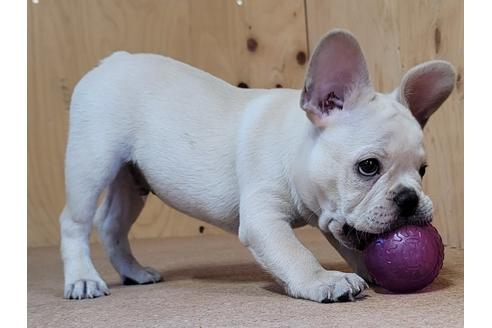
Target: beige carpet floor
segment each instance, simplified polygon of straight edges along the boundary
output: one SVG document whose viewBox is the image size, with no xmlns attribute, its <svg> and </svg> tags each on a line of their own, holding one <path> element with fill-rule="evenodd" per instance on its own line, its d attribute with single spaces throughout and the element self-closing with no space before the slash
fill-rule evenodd
<svg viewBox="0 0 492 328">
<path fill-rule="evenodd" d="M 444 266 L 440 275 L 431 286 L 416 294 L 394 295 L 371 289 L 363 300 L 347 303 L 321 304 L 287 297 L 273 280 L 257 266 L 249 253 L 239 242 L 234 235 L 221 236 L 205 236 L 133 241 L 133 250 L 142 264 L 152 266 L 162 272 L 165 281 L 154 285 L 136 286 L 123 286 L 99 245 L 94 245 L 93 254 L 95 265 L 111 288 L 112 295 L 92 300 L 75 301 L 62 299 L 63 291 L 62 266 L 57 248 L 44 248 L 28 249 L 27 309 L 28 327 L 270 327 L 463 327 L 463 251 L 447 248 Z M 299 231 L 298 235 L 305 245 L 312 250 L 324 266 L 344 271 L 350 270 L 317 231 Z"/>
</svg>

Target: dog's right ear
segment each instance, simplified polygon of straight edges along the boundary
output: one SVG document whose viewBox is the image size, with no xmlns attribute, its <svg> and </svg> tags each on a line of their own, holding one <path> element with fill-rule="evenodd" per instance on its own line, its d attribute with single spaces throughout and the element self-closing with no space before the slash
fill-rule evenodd
<svg viewBox="0 0 492 328">
<path fill-rule="evenodd" d="M 319 42 L 311 58 L 301 97 L 300 106 L 305 110 L 308 117 L 316 127 L 325 127 L 330 110 L 342 109 L 349 110 L 354 107 L 362 100 L 374 94 L 366 64 L 362 51 L 355 37 L 347 31 L 338 29 L 330 32 Z"/>
</svg>

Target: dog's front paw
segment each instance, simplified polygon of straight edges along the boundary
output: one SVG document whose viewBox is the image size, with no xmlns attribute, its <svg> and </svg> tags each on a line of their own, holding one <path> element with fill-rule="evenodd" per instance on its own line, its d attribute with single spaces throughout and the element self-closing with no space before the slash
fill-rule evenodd
<svg viewBox="0 0 492 328">
<path fill-rule="evenodd" d="M 104 281 L 100 280 L 98 281 L 81 279 L 65 285 L 64 294 L 64 298 L 69 299 L 78 299 L 95 298 L 106 295 L 110 295 L 109 289 Z"/>
<path fill-rule="evenodd" d="M 324 270 L 315 274 L 312 278 L 298 283 L 287 286 L 287 291 L 292 297 L 301 298 L 323 303 L 339 302 L 352 301 L 361 296 L 362 296 L 364 290 L 368 288 L 367 283 L 360 277 L 356 274 L 352 273 L 344 273 L 336 271 L 328 271 Z"/>
</svg>

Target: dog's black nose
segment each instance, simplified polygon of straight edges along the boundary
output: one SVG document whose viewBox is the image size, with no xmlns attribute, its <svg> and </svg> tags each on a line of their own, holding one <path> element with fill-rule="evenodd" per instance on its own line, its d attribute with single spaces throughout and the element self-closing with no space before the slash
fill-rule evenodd
<svg viewBox="0 0 492 328">
<path fill-rule="evenodd" d="M 404 188 L 395 196 L 394 200 L 399 209 L 401 216 L 410 216 L 414 214 L 417 208 L 419 200 L 417 193 L 412 189 L 408 188 Z"/>
</svg>

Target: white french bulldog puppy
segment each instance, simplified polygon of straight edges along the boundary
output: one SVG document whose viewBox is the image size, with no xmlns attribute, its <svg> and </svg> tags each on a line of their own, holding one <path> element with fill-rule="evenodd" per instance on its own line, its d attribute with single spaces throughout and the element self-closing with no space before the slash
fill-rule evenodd
<svg viewBox="0 0 492 328">
<path fill-rule="evenodd" d="M 454 68 L 445 61 L 431 61 L 414 67 L 404 76 L 400 86 L 390 94 L 377 93 L 372 87 L 363 54 L 355 38 L 345 30 L 333 30 L 320 41 L 311 59 L 303 90 L 276 89 L 270 90 L 237 88 L 200 70 L 159 55 L 118 52 L 103 60 L 101 64 L 85 75 L 75 88 L 71 102 L 69 136 L 66 157 L 66 186 L 67 204 L 61 215 L 61 246 L 65 278 L 65 297 L 74 299 L 93 298 L 110 293 L 91 261 L 89 246 L 89 236 L 94 222 L 113 265 L 125 283 L 147 284 L 162 280 L 155 269 L 141 266 L 132 254 L 127 236 L 128 232 L 144 205 L 147 194 L 151 191 L 169 205 L 185 213 L 239 235 L 240 240 L 252 253 L 257 261 L 277 279 L 292 297 L 324 302 L 355 300 L 366 289 L 369 278 L 360 259 L 360 250 L 373 236 L 405 223 L 424 223 L 432 220 L 432 203 L 422 190 L 421 181 L 426 165 L 422 129 L 431 115 L 451 93 L 455 80 Z M 313 255 L 295 236 L 293 228 L 307 224 L 318 227 L 358 274 L 338 272 L 323 268 Z M 101 205 L 97 209 L 98 197 L 106 189 Z"/>
</svg>

